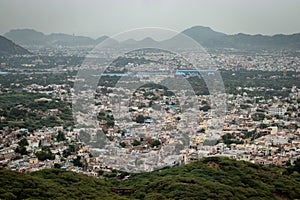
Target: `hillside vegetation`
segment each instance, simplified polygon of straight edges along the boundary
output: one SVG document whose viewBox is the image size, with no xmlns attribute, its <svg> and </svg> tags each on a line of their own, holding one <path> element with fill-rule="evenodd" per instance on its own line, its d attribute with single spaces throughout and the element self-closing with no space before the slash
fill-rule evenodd
<svg viewBox="0 0 300 200">
<path fill-rule="evenodd" d="M 130 178 L 126 180 L 122 180 L 118 178 L 95 178 L 80 174 L 56 169 L 49 169 L 43 170 L 29 174 L 22 174 L 10 171 L 4 169 L 0 169 L 0 199 L 153 199 L 157 199 L 161 200 L 166 199 L 300 199 L 300 188 L 299 173 L 295 171 L 291 174 L 282 168 L 262 166 L 247 162 L 231 160 L 226 158 L 212 157 L 214 158 L 206 158 L 188 165 L 176 167 L 168 167 L 154 172 L 135 174 L 131 174 Z M 117 194 L 112 191 L 113 188 L 133 189 L 134 193 L 130 195 L 125 195 Z"/>
</svg>

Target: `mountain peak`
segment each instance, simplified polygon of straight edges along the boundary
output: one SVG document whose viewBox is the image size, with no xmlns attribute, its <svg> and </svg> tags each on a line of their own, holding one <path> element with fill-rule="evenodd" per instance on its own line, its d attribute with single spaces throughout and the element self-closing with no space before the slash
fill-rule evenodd
<svg viewBox="0 0 300 200">
<path fill-rule="evenodd" d="M 13 29 L 3 35 L 8 38 L 11 36 L 12 37 L 20 37 L 18 36 L 23 35 L 25 37 L 30 37 L 28 36 L 33 37 L 33 36 L 36 37 L 44 37 L 45 35 L 44 33 L 37 31 L 33 29 L 29 29 L 28 28 L 24 29 Z"/>
<path fill-rule="evenodd" d="M 45 43 L 46 36 L 44 33 L 36 31 L 37 30 L 31 29 L 14 29 L 4 34 L 5 37 L 11 40 L 20 45 L 44 45 Z"/>
<path fill-rule="evenodd" d="M 194 26 L 192 27 L 187 29 L 182 32 L 184 34 L 189 35 L 187 36 L 191 35 L 198 34 L 209 36 L 211 35 L 214 36 L 222 36 L 226 35 L 226 34 L 214 31 L 214 30 L 209 27 L 203 26 Z"/>
<path fill-rule="evenodd" d="M 146 37 L 143 39 L 139 41 L 143 41 L 146 42 L 144 41 L 151 42 L 157 42 L 157 41 L 150 37 Z"/>
<path fill-rule="evenodd" d="M 205 26 L 197 25 L 198 26 L 194 26 L 190 28 L 186 29 L 187 30 L 198 30 L 199 32 L 199 30 L 214 31 L 214 30 L 209 27 Z"/>
</svg>

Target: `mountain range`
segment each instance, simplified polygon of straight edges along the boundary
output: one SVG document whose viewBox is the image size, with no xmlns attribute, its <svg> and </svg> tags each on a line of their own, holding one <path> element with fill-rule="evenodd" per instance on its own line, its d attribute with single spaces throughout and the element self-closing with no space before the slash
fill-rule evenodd
<svg viewBox="0 0 300 200">
<path fill-rule="evenodd" d="M 184 30 L 182 33 L 192 38 L 201 44 L 205 47 L 212 48 L 224 48 L 247 49 L 300 49 L 300 33 L 288 35 L 278 34 L 271 36 L 263 35 L 259 34 L 255 35 L 252 35 L 241 33 L 233 35 L 228 35 L 223 33 L 217 32 L 208 27 L 197 26 Z"/>
<path fill-rule="evenodd" d="M 112 39 L 114 45 L 123 46 L 135 46 L 137 47 L 146 45 L 151 46 L 181 46 L 177 44 L 181 41 L 179 39 L 183 34 L 188 36 L 206 48 L 219 48 L 248 49 L 252 50 L 263 49 L 289 49 L 300 50 L 300 33 L 287 35 L 279 34 L 271 36 L 258 34 L 256 35 L 251 35 L 242 33 L 231 35 L 215 31 L 208 27 L 200 26 L 195 26 L 180 32 L 183 33 L 163 41 L 156 41 L 148 36 L 142 40 L 136 41 L 138 40 L 130 39 L 125 41 L 119 42 Z M 60 33 L 54 33 L 47 35 L 41 32 L 36 31 L 32 29 L 15 29 L 4 34 L 5 37 L 20 45 L 29 46 L 37 45 L 40 46 L 54 46 L 58 45 L 65 46 L 85 46 L 90 45 L 94 46 L 110 37 L 104 36 L 94 39 L 89 37 L 72 35 Z"/>
</svg>

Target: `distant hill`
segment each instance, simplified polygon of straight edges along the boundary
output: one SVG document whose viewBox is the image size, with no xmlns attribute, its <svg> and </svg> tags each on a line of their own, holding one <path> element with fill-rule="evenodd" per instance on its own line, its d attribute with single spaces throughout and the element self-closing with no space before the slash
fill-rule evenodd
<svg viewBox="0 0 300 200">
<path fill-rule="evenodd" d="M 184 30 L 182 33 L 192 38 L 199 43 L 205 47 L 212 48 L 225 48 L 248 49 L 300 49 L 300 33 L 288 35 L 278 34 L 273 36 L 261 35 L 253 35 L 245 34 L 241 33 L 233 35 L 228 35 L 223 33 L 217 32 L 208 27 L 197 26 Z"/>
<path fill-rule="evenodd" d="M 193 39 L 198 42 L 205 47 L 222 47 L 226 46 L 223 44 L 225 43 L 224 39 L 225 39 L 227 35 L 223 33 L 213 31 L 211 28 L 207 27 L 200 26 L 196 26 L 185 30 L 181 33 L 193 38 Z"/>
<path fill-rule="evenodd" d="M 173 167 L 168 167 L 153 172 L 133 174 L 126 180 L 122 179 L 129 173 L 119 172 L 114 172 L 99 179 L 76 173 L 57 169 L 47 169 L 27 174 L 23 174 L 10 171 L 0 168 L 0 199 L 107 199 L 147 199 L 151 200 L 180 199 L 300 199 L 300 190 L 299 173 L 295 171 L 292 175 L 282 175 L 288 171 L 282 168 L 263 166 L 247 162 L 231 160 L 226 158 L 211 157 L 213 158 L 206 158 L 188 165 Z M 115 191 L 122 191 L 122 189 L 129 189 L 135 194 L 116 194 Z"/>
<path fill-rule="evenodd" d="M 66 46 L 81 46 L 96 45 L 101 42 L 108 38 L 107 36 L 102 36 L 95 40 L 89 37 L 72 35 L 60 33 L 54 33 L 47 35 L 41 32 L 36 31 L 32 29 L 16 29 L 8 32 L 4 34 L 5 36 L 6 37 L 10 39 L 16 43 L 21 45 L 32 46 L 36 45 L 39 46 L 53 46 L 57 45 Z"/>
<path fill-rule="evenodd" d="M 22 47 L 18 45 L 17 45 L 10 40 L 2 36 L 0 36 L 0 56 L 7 55 L 17 55 L 32 54 L 29 51 Z"/>
<path fill-rule="evenodd" d="M 44 33 L 36 31 L 32 29 L 15 29 L 17 30 L 12 30 L 7 33 L 4 34 L 4 36 L 11 40 L 20 45 L 45 45 L 47 44 L 47 40 L 45 35 L 44 34 Z"/>
</svg>

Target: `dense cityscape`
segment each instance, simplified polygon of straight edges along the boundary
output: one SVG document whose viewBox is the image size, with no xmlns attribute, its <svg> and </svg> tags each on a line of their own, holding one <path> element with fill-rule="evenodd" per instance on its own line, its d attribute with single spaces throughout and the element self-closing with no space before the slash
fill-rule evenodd
<svg viewBox="0 0 300 200">
<path fill-rule="evenodd" d="M 205 157 L 222 156 L 267 165 L 290 166 L 299 158 L 300 139 L 299 108 L 299 57 L 291 55 L 291 52 L 265 51 L 259 54 L 245 53 L 237 53 L 229 51 L 211 53 L 217 66 L 217 70 L 223 77 L 227 95 L 227 110 L 222 119 L 223 123 L 217 137 L 211 138 L 209 127 L 214 111 L 211 107 L 209 95 L 201 74 L 207 72 L 188 70 L 188 65 L 181 60 L 172 61 L 165 55 L 163 61 L 157 53 L 147 53 L 136 56 L 132 59 L 126 57 L 119 59 L 103 73 L 104 81 L 100 81 L 96 93 L 95 114 L 99 124 L 98 130 L 102 130 L 107 140 L 114 146 L 115 157 L 109 158 L 94 153 L 95 147 L 89 141 L 92 128 L 75 127 L 72 112 L 72 89 L 82 57 L 78 56 L 87 47 L 77 51 L 66 49 L 64 55 L 57 57 L 57 49 L 49 50 L 46 56 L 43 50 L 40 55 L 12 56 L 3 58 L 1 64 L 1 164 L 7 168 L 23 172 L 29 172 L 53 167 L 99 176 L 114 169 L 138 171 L 150 171 L 168 165 L 182 165 Z M 127 108 L 131 118 L 129 122 L 119 117 L 115 121 L 114 104 L 110 101 L 113 97 L 114 84 L 123 76 L 129 73 L 128 69 L 132 67 L 145 69 L 150 65 L 153 69 L 156 64 L 163 71 L 163 65 L 178 66 L 175 76 L 181 76 L 188 80 L 195 91 L 198 104 L 191 112 L 197 114 L 197 119 L 189 121 L 187 112 L 182 112 L 180 101 L 173 92 L 164 87 L 148 84 L 135 91 Z M 166 148 L 177 142 L 184 134 L 188 134 L 190 139 L 184 148 L 180 148 L 180 152 L 175 159 L 158 160 L 163 148 L 165 154 L 175 154 Z M 88 118 L 84 113 L 77 113 L 83 121 Z M 120 155 L 126 156 L 122 161 L 118 162 Z M 124 164 L 129 165 L 133 167 L 124 168 Z M 129 92 L 124 89 L 123 94 Z M 148 75 L 143 74 L 143 79 Z"/>
<path fill-rule="evenodd" d="M 300 34 L 299 17 L 300 1 L 291 0 L 253 1 L 229 0 L 224 1 L 168 0 L 119 0 L 76 1 L 0 0 L 0 200 L 56 199 L 93 200 L 229 200 L 300 200 Z"/>
</svg>

